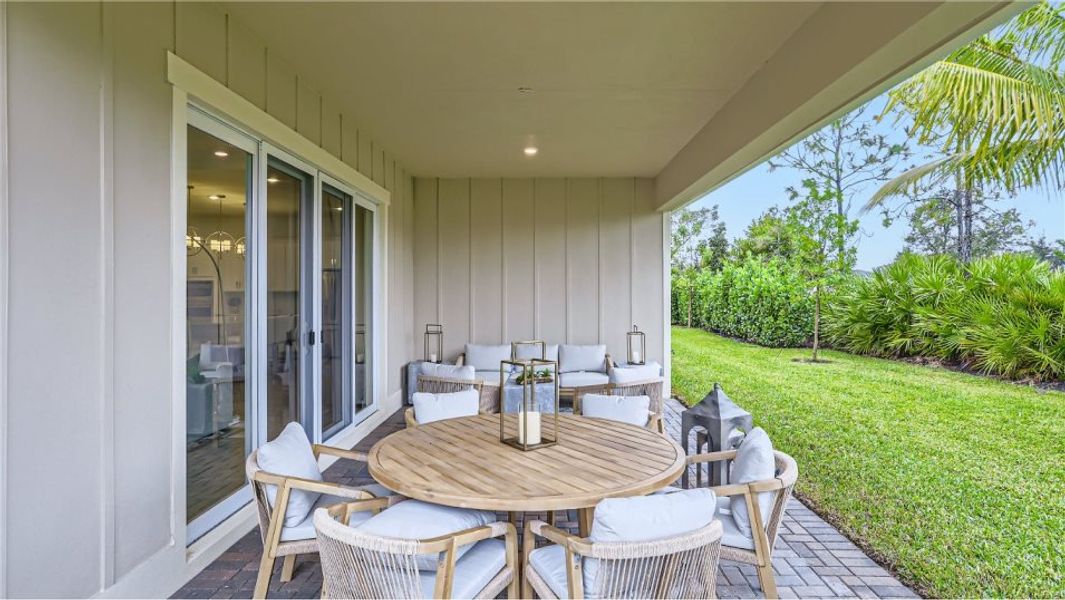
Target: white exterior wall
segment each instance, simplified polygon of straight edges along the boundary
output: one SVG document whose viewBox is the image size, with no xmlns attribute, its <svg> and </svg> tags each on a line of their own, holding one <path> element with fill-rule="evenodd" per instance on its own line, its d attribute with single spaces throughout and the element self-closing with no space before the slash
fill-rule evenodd
<svg viewBox="0 0 1065 600">
<path fill-rule="evenodd" d="M 414 349 L 411 295 L 412 180 L 401 164 L 379 147 L 292 66 L 215 6 L 198 4 L 0 4 L 2 19 L 0 90 L 7 86 L 6 168 L 9 174 L 0 190 L 0 276 L 9 268 L 0 299 L 0 321 L 5 379 L 0 385 L 1 482 L 8 493 L 0 499 L 0 559 L 0 596 L 164 595 L 172 591 L 211 556 L 211 549 L 185 547 L 184 512 L 183 456 L 174 456 L 174 414 L 184 416 L 183 398 L 173 398 L 171 364 L 177 341 L 170 338 L 171 300 L 185 289 L 172 290 L 171 179 L 172 88 L 167 82 L 167 49 L 174 52 L 392 192 L 392 205 L 382 210 L 384 233 L 387 390 L 379 390 L 380 413 L 391 413 L 399 401 L 400 369 Z M 232 539 L 245 531 L 252 521 L 248 512 L 229 533 Z"/>
<path fill-rule="evenodd" d="M 426 322 L 444 324 L 445 358 L 454 359 L 466 343 L 508 343 L 515 340 L 542 339 L 550 343 L 605 344 L 616 359 L 625 359 L 627 331 L 636 323 L 646 334 L 648 358 L 666 364 L 666 299 L 663 292 L 667 214 L 655 211 L 653 180 L 640 178 L 498 179 L 439 179 L 418 177 L 414 185 L 414 319 L 419 332 Z"/>
</svg>

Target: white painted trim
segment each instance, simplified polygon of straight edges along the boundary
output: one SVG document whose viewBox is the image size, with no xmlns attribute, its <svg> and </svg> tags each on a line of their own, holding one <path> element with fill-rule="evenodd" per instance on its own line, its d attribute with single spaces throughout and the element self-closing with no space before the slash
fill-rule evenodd
<svg viewBox="0 0 1065 600">
<path fill-rule="evenodd" d="M 8 240 L 9 217 L 8 182 L 8 151 L 7 62 L 7 2 L 0 2 L 0 597 L 7 597 L 7 528 L 7 441 L 8 405 L 7 401 L 8 343 L 7 317 L 8 313 L 8 260 L 9 255 Z"/>
<path fill-rule="evenodd" d="M 169 344 L 171 377 L 171 492 L 170 496 L 171 536 L 163 552 L 175 547 L 183 550 L 187 539 L 186 474 L 187 462 L 186 433 L 187 424 L 186 403 L 186 357 L 179 350 L 185 348 L 186 294 L 187 257 L 184 249 L 187 226 L 187 144 L 188 98 L 186 92 L 175 85 L 172 100 L 171 163 L 170 248 L 170 313 L 171 323 Z M 162 573 L 156 577 L 166 577 Z"/>
<path fill-rule="evenodd" d="M 168 51 L 168 81 L 191 96 L 197 98 L 213 109 L 224 113 L 229 117 L 253 130 L 267 141 L 315 165 L 321 170 L 355 188 L 363 195 L 379 204 L 389 204 L 391 200 L 390 192 L 313 142 L 302 136 L 283 123 L 174 54 Z"/>
<path fill-rule="evenodd" d="M 662 301 L 663 319 L 663 346 L 662 350 L 663 362 L 663 398 L 669 398 L 671 394 L 671 365 L 672 361 L 671 344 L 671 243 L 671 211 L 661 211 L 663 237 L 662 241 L 663 295 Z"/>
</svg>

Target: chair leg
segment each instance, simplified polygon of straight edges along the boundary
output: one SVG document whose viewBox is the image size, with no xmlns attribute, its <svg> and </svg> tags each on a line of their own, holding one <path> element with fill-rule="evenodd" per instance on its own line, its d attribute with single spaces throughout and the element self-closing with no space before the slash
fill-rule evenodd
<svg viewBox="0 0 1065 600">
<path fill-rule="evenodd" d="M 521 580 L 521 594 L 520 598 L 526 599 L 530 599 L 534 598 L 534 591 L 528 578 L 523 569 Z"/>
<path fill-rule="evenodd" d="M 579 534 L 581 538 L 586 538 L 590 535 L 590 531 L 594 514 L 594 507 L 592 508 L 584 508 L 578 509 L 578 516 Z"/>
<path fill-rule="evenodd" d="M 275 559 L 271 556 L 269 551 L 264 549 L 258 572 L 255 589 L 253 594 L 253 598 L 258 599 L 264 599 L 267 597 L 268 587 Z"/>
<path fill-rule="evenodd" d="M 281 582 L 288 582 L 292 580 L 295 565 L 296 555 L 292 554 L 284 557 L 281 575 Z"/>
<path fill-rule="evenodd" d="M 555 526 L 555 511 L 551 510 L 546 512 L 546 519 L 547 523 L 551 526 Z"/>
<path fill-rule="evenodd" d="M 762 590 L 765 598 L 770 599 L 774 599 L 778 598 L 778 594 L 771 561 L 766 560 L 767 565 L 757 567 L 757 571 Z"/>
</svg>

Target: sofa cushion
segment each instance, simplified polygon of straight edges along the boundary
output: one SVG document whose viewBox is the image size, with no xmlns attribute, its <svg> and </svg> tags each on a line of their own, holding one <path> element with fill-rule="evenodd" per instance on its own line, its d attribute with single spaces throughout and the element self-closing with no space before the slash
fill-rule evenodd
<svg viewBox="0 0 1065 600">
<path fill-rule="evenodd" d="M 426 362 L 420 364 L 420 370 L 419 374 L 431 377 L 462 380 L 467 380 L 471 381 L 475 379 L 475 371 L 474 367 L 467 365 L 453 365 L 441 363 L 434 363 Z"/>
<path fill-rule="evenodd" d="M 290 422 L 275 439 L 260 447 L 257 456 L 258 465 L 264 471 L 277 475 L 322 481 L 322 477 L 310 443 L 302 426 L 295 422 Z M 284 527 L 294 527 L 306 519 L 320 496 L 317 492 L 293 489 L 290 493 L 284 519 Z M 265 492 L 272 507 L 276 504 L 277 486 L 268 485 Z"/>
<path fill-rule="evenodd" d="M 506 565 L 506 553 L 505 542 L 496 538 L 479 541 L 455 563 L 451 598 L 476 598 L 485 587 Z M 419 573 L 423 598 L 434 598 L 436 579 L 436 572 Z"/>
<path fill-rule="evenodd" d="M 510 360 L 511 356 L 511 348 L 509 344 L 495 345 L 465 344 L 465 359 L 464 364 L 473 366 L 476 371 L 494 371 L 498 373 L 501 361 Z"/>
<path fill-rule="evenodd" d="M 425 539 L 437 537 L 488 524 L 497 520 L 493 512 L 449 507 L 416 500 L 406 500 L 386 509 L 357 526 L 362 532 L 378 536 L 399 539 Z M 438 556 L 434 553 L 418 556 L 417 562 L 420 570 L 436 571 Z M 458 548 L 456 556 L 460 557 L 470 550 L 472 545 L 468 544 Z"/>
<path fill-rule="evenodd" d="M 470 389 L 457 392 L 447 393 L 439 393 L 417 392 L 413 394 L 412 399 L 416 421 L 420 424 L 425 424 L 441 420 L 476 415 L 479 409 L 479 395 L 476 389 Z"/>
<path fill-rule="evenodd" d="M 606 345 L 574 345 L 564 344 L 559 347 L 559 368 L 561 373 L 582 371 L 606 373 Z"/>
<path fill-rule="evenodd" d="M 314 512 L 320 508 L 328 508 L 336 504 L 355 501 L 350 498 L 325 494 L 321 494 L 306 518 L 301 522 L 291 527 L 283 527 L 280 536 L 280 541 L 296 541 L 316 538 L 316 533 L 313 521 Z M 369 519 L 374 514 L 368 510 L 350 514 L 348 525 L 355 526 Z"/>
<path fill-rule="evenodd" d="M 609 381 L 609 377 L 606 373 L 590 372 L 570 372 L 568 373 L 561 373 L 559 377 L 559 385 L 563 388 L 571 388 L 606 385 Z"/>
<path fill-rule="evenodd" d="M 540 344 L 523 344 L 515 347 L 515 359 L 530 359 L 534 358 L 541 359 Z M 559 344 L 546 344 L 544 359 L 558 362 L 559 350 Z"/>
<path fill-rule="evenodd" d="M 661 366 L 656 362 L 650 362 L 645 365 L 631 365 L 620 366 L 613 369 L 611 379 L 611 383 L 621 384 L 634 383 L 657 379 L 661 377 Z"/>
<path fill-rule="evenodd" d="M 645 426 L 649 418 L 650 397 L 646 396 L 619 396 L 595 394 L 584 394 L 581 401 L 581 412 L 584 416 L 614 420 L 639 426 Z"/>
<path fill-rule="evenodd" d="M 773 447 L 767 434 L 761 427 L 755 427 L 741 441 L 731 468 L 729 484 L 738 484 L 766 480 L 775 477 L 775 463 Z M 748 537 L 752 536 L 751 521 L 744 496 L 739 495 L 730 497 L 731 512 L 739 531 Z M 756 496 L 764 526 L 777 491 L 759 492 Z"/>
</svg>

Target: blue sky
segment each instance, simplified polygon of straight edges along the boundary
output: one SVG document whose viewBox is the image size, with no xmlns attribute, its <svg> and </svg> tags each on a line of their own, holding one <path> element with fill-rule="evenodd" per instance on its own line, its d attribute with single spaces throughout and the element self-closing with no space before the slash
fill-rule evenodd
<svg viewBox="0 0 1065 600">
<path fill-rule="evenodd" d="M 742 236 L 749 223 L 771 206 L 788 204 L 786 188 L 793 185 L 797 187 L 805 175 L 801 172 L 782 168 L 770 173 L 767 164 L 756 167 L 726 185 L 696 201 L 690 208 L 718 205 L 720 216 L 725 223 L 730 240 Z M 1065 195 L 1044 190 L 1028 190 L 1011 197 L 1005 196 L 994 205 L 1000 210 L 1016 207 L 1025 221 L 1032 220 L 1036 223 L 1029 231 L 1029 235 L 1036 238 L 1044 236 L 1051 240 L 1065 238 Z M 867 270 L 889 263 L 904 246 L 904 238 L 908 229 L 905 219 L 898 220 L 889 228 L 883 228 L 881 212 L 872 211 L 859 217 L 861 232 L 859 236 L 856 268 Z M 877 131 L 888 135 L 889 141 L 903 141 L 900 136 L 902 128 L 888 121 L 877 125 Z M 856 211 L 876 189 L 873 185 L 858 192 L 853 203 Z M 884 104 L 884 96 L 871 101 L 865 115 L 871 117 L 880 113 Z M 913 161 L 918 160 L 916 152 Z"/>
</svg>

